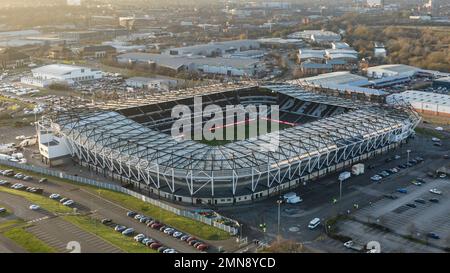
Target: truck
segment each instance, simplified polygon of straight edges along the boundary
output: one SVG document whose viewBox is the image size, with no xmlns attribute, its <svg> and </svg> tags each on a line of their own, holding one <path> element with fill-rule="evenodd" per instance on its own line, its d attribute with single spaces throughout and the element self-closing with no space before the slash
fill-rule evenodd
<svg viewBox="0 0 450 273">
<path fill-rule="evenodd" d="M 355 250 L 356 251 L 360 252 L 364 250 L 365 249 L 365 245 L 358 243 L 354 241 L 351 240 L 346 242 L 345 241 L 344 245 L 346 248 Z"/>
<path fill-rule="evenodd" d="M 302 198 L 301 198 L 298 196 L 293 196 L 291 197 L 286 200 L 286 203 L 291 204 L 295 204 L 299 203 L 303 201 Z"/>
<path fill-rule="evenodd" d="M 338 179 L 341 181 L 345 180 L 351 177 L 351 173 L 347 171 L 345 172 L 340 173 Z"/>
<path fill-rule="evenodd" d="M 356 164 L 352 166 L 352 174 L 355 175 L 359 175 L 364 174 L 364 164 L 360 163 L 358 164 Z"/>
</svg>

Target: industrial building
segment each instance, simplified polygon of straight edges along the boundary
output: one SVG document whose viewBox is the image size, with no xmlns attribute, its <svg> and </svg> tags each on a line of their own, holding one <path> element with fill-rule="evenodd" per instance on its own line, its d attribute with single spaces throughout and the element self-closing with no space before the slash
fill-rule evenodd
<svg viewBox="0 0 450 273">
<path fill-rule="evenodd" d="M 32 77 L 24 77 L 20 79 L 22 83 L 39 87 L 46 87 L 54 83 L 59 83 L 63 84 L 72 85 L 79 82 L 83 82 L 90 81 L 102 78 L 103 74 L 101 71 L 92 69 L 91 68 L 68 65 L 60 64 L 52 64 L 33 69 L 32 70 Z"/>
<path fill-rule="evenodd" d="M 400 64 L 389 64 L 387 65 L 383 65 L 371 67 L 367 68 L 367 76 L 371 78 L 380 78 L 398 76 L 406 76 L 411 77 L 415 75 L 417 73 L 421 71 L 421 69 L 416 67 Z"/>
<path fill-rule="evenodd" d="M 108 45 L 97 45 L 93 46 L 90 46 L 84 47 L 80 53 L 81 58 L 94 58 L 98 59 L 111 57 L 115 55 L 116 54 L 116 50 L 117 49 L 112 46 Z"/>
<path fill-rule="evenodd" d="M 260 49 L 260 43 L 256 40 L 234 40 L 232 41 L 216 42 L 205 44 L 194 45 L 190 46 L 174 48 L 167 49 L 163 54 L 177 56 L 200 56 L 211 57 L 222 56 L 225 54 L 230 54 L 243 51 L 249 50 Z"/>
<path fill-rule="evenodd" d="M 423 114 L 450 118 L 450 96 L 448 95 L 419 91 L 409 90 L 411 91 L 405 91 L 401 93 L 389 95 L 386 100 L 390 104 L 403 104 L 407 103 L 411 105 L 416 111 Z"/>
<path fill-rule="evenodd" d="M 316 179 L 340 170 L 397 147 L 412 134 L 420 118 L 406 106 L 387 107 L 374 104 L 356 104 L 349 100 L 309 92 L 298 86 L 287 84 L 278 84 L 262 86 L 241 83 L 240 85 L 216 85 L 178 91 L 158 93 L 139 100 L 117 101 L 88 108 L 75 108 L 52 112 L 41 119 L 38 124 L 39 147 L 45 148 L 46 143 L 59 142 L 61 151 L 42 152 L 46 161 L 52 162 L 53 158 L 70 157 L 79 164 L 93 171 L 136 186 L 144 193 L 171 201 L 193 204 L 230 204 L 255 201 L 307 183 L 313 183 Z M 289 122 L 292 126 L 283 130 L 262 135 L 258 137 L 234 141 L 218 146 L 213 146 L 193 140 L 171 137 L 170 131 L 175 120 L 171 115 L 172 108 L 179 104 L 194 107 L 194 96 L 200 96 L 206 105 L 215 104 L 225 109 L 226 105 L 247 104 L 279 105 L 279 120 Z M 273 145 L 273 140 L 277 140 L 277 145 Z"/>
<path fill-rule="evenodd" d="M 295 39 L 303 39 L 314 43 L 326 45 L 337 42 L 341 41 L 341 35 L 330 31 L 318 30 L 304 30 L 304 31 L 292 33 L 293 34 L 288 35 L 288 38 Z"/>
<path fill-rule="evenodd" d="M 435 88 L 439 88 L 439 87 L 443 88 L 450 89 L 450 77 L 444 77 L 436 79 L 433 82 L 433 87 Z"/>
<path fill-rule="evenodd" d="M 127 53 L 116 56 L 118 63 L 125 64 L 136 64 L 147 65 L 151 67 L 159 68 L 168 70 L 173 73 L 177 73 L 183 71 L 189 71 L 207 74 L 217 74 L 229 76 L 257 76 L 259 72 L 264 70 L 263 63 L 256 59 L 228 58 L 218 57 L 214 58 L 196 57 L 173 56 L 162 54 L 138 53 Z"/>
<path fill-rule="evenodd" d="M 133 78 L 126 79 L 126 86 L 135 88 L 144 89 L 149 89 L 163 91 L 167 91 L 176 87 L 178 83 L 179 82 L 175 79 L 167 78 L 156 77 L 158 78 L 152 77 L 153 78 L 141 77 L 131 77 Z"/>
</svg>

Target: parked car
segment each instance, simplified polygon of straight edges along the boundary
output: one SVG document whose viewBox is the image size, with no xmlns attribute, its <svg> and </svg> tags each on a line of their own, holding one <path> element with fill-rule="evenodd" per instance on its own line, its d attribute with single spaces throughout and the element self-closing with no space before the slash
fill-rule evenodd
<svg viewBox="0 0 450 273">
<path fill-rule="evenodd" d="M 6 209 L 4 208 L 0 208 L 0 213 L 2 213 L 6 212 Z"/>
<path fill-rule="evenodd" d="M 153 239 L 152 238 L 148 238 L 148 240 L 146 240 L 144 244 L 148 247 L 153 243 L 157 242 Z"/>
<path fill-rule="evenodd" d="M 416 203 L 424 204 L 427 202 L 423 199 L 418 199 L 414 200 Z"/>
<path fill-rule="evenodd" d="M 190 241 L 187 243 L 191 246 L 192 246 L 196 243 L 200 241 L 197 240 L 195 239 Z"/>
<path fill-rule="evenodd" d="M 182 234 L 184 233 L 177 231 L 175 231 L 172 236 L 175 238 L 179 238 L 184 235 Z"/>
<path fill-rule="evenodd" d="M 121 225 L 117 225 L 114 229 L 116 230 L 114 231 L 121 232 L 122 232 L 126 230 L 128 228 L 125 226 Z"/>
<path fill-rule="evenodd" d="M 151 226 L 151 228 L 159 230 L 163 225 L 161 223 L 155 222 L 157 223 L 153 223 Z"/>
<path fill-rule="evenodd" d="M 442 179 L 447 177 L 447 175 L 443 173 L 439 175 L 440 176 L 438 177 Z"/>
<path fill-rule="evenodd" d="M 164 230 L 168 227 L 164 225 L 160 225 L 162 226 L 159 228 L 159 231 L 164 232 Z"/>
<path fill-rule="evenodd" d="M 24 176 L 22 179 L 25 181 L 31 181 L 33 178 L 30 176 Z"/>
<path fill-rule="evenodd" d="M 156 250 L 163 245 L 157 242 L 155 242 L 149 245 L 151 246 L 148 246 L 152 249 Z"/>
<path fill-rule="evenodd" d="M 416 178 L 417 181 L 423 184 L 427 183 L 426 182 L 423 178 Z"/>
<path fill-rule="evenodd" d="M 406 206 L 413 208 L 414 208 L 418 207 L 416 205 L 411 203 L 407 203 Z"/>
<path fill-rule="evenodd" d="M 196 248 L 201 251 L 205 251 L 210 247 L 206 244 L 202 243 L 196 247 Z"/>
<path fill-rule="evenodd" d="M 169 248 L 165 250 L 164 249 L 163 253 L 178 253 L 176 250 Z"/>
<path fill-rule="evenodd" d="M 107 218 L 103 219 L 101 221 L 102 224 L 107 225 L 112 223 L 112 220 Z"/>
<path fill-rule="evenodd" d="M 174 233 L 176 231 L 172 228 L 168 227 L 169 228 L 165 228 L 163 231 L 164 233 L 170 235 Z"/>
<path fill-rule="evenodd" d="M 187 235 L 184 235 L 180 237 L 180 240 L 184 241 L 188 241 L 186 240 L 191 236 Z"/>
<path fill-rule="evenodd" d="M 189 243 L 193 240 L 196 240 L 196 238 L 192 236 L 188 237 L 186 240 L 186 242 Z"/>
<path fill-rule="evenodd" d="M 37 182 L 40 183 L 44 183 L 48 181 L 48 179 L 46 178 L 42 178 Z"/>
<path fill-rule="evenodd" d="M 370 178 L 372 181 L 378 181 L 382 179 L 383 178 L 379 175 L 375 175 Z"/>
<path fill-rule="evenodd" d="M 431 202 L 434 203 L 439 203 L 439 199 L 435 198 L 432 198 L 428 200 Z"/>
<path fill-rule="evenodd" d="M 441 195 L 442 195 L 442 192 L 439 190 L 435 188 L 431 189 L 430 188 L 429 192 L 434 194 Z"/>
<path fill-rule="evenodd" d="M 148 218 L 146 216 L 142 216 L 139 220 L 140 223 L 145 223 L 146 222 Z"/>
<path fill-rule="evenodd" d="M 407 194 L 407 190 L 403 188 L 399 188 L 398 190 L 397 188 L 397 192 L 404 194 Z"/>
<path fill-rule="evenodd" d="M 40 206 L 33 204 L 29 206 L 29 209 L 32 210 L 39 210 L 40 208 Z"/>
<path fill-rule="evenodd" d="M 137 213 L 133 211 L 129 211 L 128 213 L 127 211 L 127 216 L 129 217 L 133 217 L 133 219 L 135 215 L 136 217 Z"/>
<path fill-rule="evenodd" d="M 68 198 L 63 198 L 58 201 L 61 203 L 63 203 L 69 200 Z"/>
<path fill-rule="evenodd" d="M 60 197 L 60 195 L 56 193 L 52 194 L 48 197 L 51 199 L 59 199 Z"/>
<path fill-rule="evenodd" d="M 427 234 L 427 237 L 434 239 L 440 239 L 440 236 L 433 232 L 431 232 Z"/>
<path fill-rule="evenodd" d="M 157 249 L 157 251 L 160 253 L 162 253 L 169 248 L 162 246 Z"/>
<path fill-rule="evenodd" d="M 140 242 L 147 237 L 143 234 L 139 234 L 135 236 L 134 239 L 135 241 Z"/>
<path fill-rule="evenodd" d="M 134 217 L 135 220 L 140 220 L 143 216 L 144 215 L 136 214 Z"/>
<path fill-rule="evenodd" d="M 394 200 L 398 198 L 396 195 L 390 194 L 385 194 L 384 197 L 386 197 L 386 198 Z"/>
<path fill-rule="evenodd" d="M 63 203 L 64 206 L 72 206 L 75 202 L 74 201 L 69 199 L 70 200 L 68 200 L 64 202 Z"/>
<path fill-rule="evenodd" d="M 421 186 L 423 184 L 415 180 L 414 180 L 410 182 L 412 183 L 412 184 L 417 186 Z"/>
<path fill-rule="evenodd" d="M 122 234 L 126 236 L 130 236 L 134 234 L 134 229 L 132 228 L 129 228 L 125 229 L 123 232 L 122 230 Z"/>
</svg>

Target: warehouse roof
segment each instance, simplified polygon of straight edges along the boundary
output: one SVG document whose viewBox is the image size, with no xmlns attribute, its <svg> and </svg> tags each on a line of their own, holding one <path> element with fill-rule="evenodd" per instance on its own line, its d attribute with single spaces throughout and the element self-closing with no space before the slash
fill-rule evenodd
<svg viewBox="0 0 450 273">
<path fill-rule="evenodd" d="M 35 73 L 49 74 L 58 75 L 65 75 L 78 70 L 83 69 L 90 69 L 84 67 L 76 66 L 61 64 L 50 64 L 52 65 L 48 65 L 33 69 L 32 72 Z"/>
<path fill-rule="evenodd" d="M 401 93 L 389 95 L 390 101 L 406 101 L 410 103 L 415 102 L 419 102 L 430 103 L 434 104 L 450 106 L 450 95 L 441 94 L 421 91 L 409 90 Z"/>
</svg>

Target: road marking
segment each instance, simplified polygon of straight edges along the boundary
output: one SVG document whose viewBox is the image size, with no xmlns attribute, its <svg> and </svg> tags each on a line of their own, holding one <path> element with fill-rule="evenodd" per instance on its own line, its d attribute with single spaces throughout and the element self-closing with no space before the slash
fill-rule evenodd
<svg viewBox="0 0 450 273">
<path fill-rule="evenodd" d="M 28 223 L 34 223 L 45 220 L 50 218 L 49 216 L 45 216 L 43 217 L 34 219 L 27 222 Z"/>
</svg>

